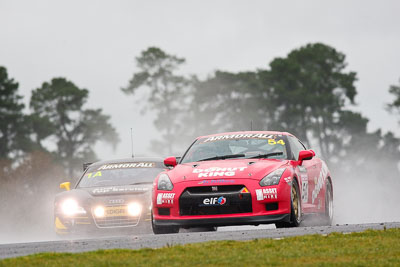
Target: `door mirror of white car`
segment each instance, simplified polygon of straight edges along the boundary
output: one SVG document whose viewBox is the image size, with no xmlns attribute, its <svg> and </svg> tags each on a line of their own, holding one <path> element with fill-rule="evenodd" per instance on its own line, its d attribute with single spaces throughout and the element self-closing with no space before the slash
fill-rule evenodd
<svg viewBox="0 0 400 267">
<path fill-rule="evenodd" d="M 70 182 L 65 182 L 60 184 L 60 189 L 65 189 L 66 191 L 70 191 Z"/>
</svg>

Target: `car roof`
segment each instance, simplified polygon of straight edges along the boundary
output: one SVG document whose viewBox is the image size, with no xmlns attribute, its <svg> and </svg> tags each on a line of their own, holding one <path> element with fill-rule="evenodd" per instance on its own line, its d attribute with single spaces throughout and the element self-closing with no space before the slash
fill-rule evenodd
<svg viewBox="0 0 400 267">
<path fill-rule="evenodd" d="M 106 160 L 95 162 L 89 165 L 91 166 L 91 167 L 99 165 L 109 164 L 118 163 L 127 163 L 146 162 L 150 162 L 161 163 L 163 166 L 163 159 L 158 157 L 135 157 L 131 158 L 127 158 L 117 159 Z"/>
<path fill-rule="evenodd" d="M 211 137 L 223 135 L 244 134 L 261 134 L 280 135 L 284 135 L 295 136 L 290 133 L 286 132 L 274 131 L 238 131 L 236 132 L 227 132 L 214 134 L 201 136 L 200 136 L 195 139 L 199 139 Z"/>
</svg>

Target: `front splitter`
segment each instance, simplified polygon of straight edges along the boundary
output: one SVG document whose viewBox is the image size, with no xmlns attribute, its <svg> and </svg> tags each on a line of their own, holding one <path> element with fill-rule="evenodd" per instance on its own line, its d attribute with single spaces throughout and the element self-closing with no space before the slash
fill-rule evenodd
<svg viewBox="0 0 400 267">
<path fill-rule="evenodd" d="M 218 218 L 194 219 L 189 219 L 167 220 L 154 220 L 154 224 L 157 226 L 167 226 L 190 227 L 213 226 L 223 226 L 246 225 L 251 225 L 268 224 L 280 222 L 290 222 L 290 214 L 279 214 L 277 215 L 270 215 L 256 216 L 240 217 Z"/>
</svg>

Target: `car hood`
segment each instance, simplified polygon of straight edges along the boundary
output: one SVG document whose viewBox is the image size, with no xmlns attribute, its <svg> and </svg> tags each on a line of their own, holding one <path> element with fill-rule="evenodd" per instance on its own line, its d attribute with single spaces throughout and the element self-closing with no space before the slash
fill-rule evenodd
<svg viewBox="0 0 400 267">
<path fill-rule="evenodd" d="M 176 183 L 188 181 L 197 181 L 221 179 L 232 181 L 230 180 L 244 178 L 261 180 L 266 175 L 278 168 L 288 165 L 288 160 L 266 159 L 232 159 L 230 160 L 224 160 L 206 161 L 191 163 L 180 164 L 168 172 L 168 174 L 173 183 Z"/>
<path fill-rule="evenodd" d="M 94 196 L 113 195 L 134 194 L 140 194 L 145 193 L 151 190 L 151 187 L 152 183 L 150 184 L 133 185 L 115 186 L 98 187 L 92 188 L 86 188 L 80 189 L 87 192 L 91 195 Z"/>
</svg>

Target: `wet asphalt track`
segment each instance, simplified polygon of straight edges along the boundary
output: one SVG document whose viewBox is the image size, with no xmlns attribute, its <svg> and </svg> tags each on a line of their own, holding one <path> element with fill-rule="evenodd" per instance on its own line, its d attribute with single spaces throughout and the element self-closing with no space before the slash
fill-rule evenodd
<svg viewBox="0 0 400 267">
<path fill-rule="evenodd" d="M 265 238 L 281 238 L 301 235 L 316 234 L 326 234 L 334 232 L 340 232 L 344 233 L 353 232 L 358 232 L 370 229 L 380 230 L 385 228 L 400 228 L 400 222 L 393 222 L 389 223 L 357 224 L 327 226 L 321 226 L 277 229 L 268 229 L 242 230 L 239 229 L 231 231 L 206 232 L 184 233 L 165 235 L 136 235 L 120 237 L 114 237 L 90 239 L 84 239 L 26 243 L 4 244 L 0 244 L 0 258 L 6 258 L 26 255 L 43 252 L 77 252 L 92 251 L 100 249 L 112 249 L 116 248 L 125 249 L 156 248 L 173 245 L 211 241 L 218 240 L 247 240 Z"/>
</svg>

